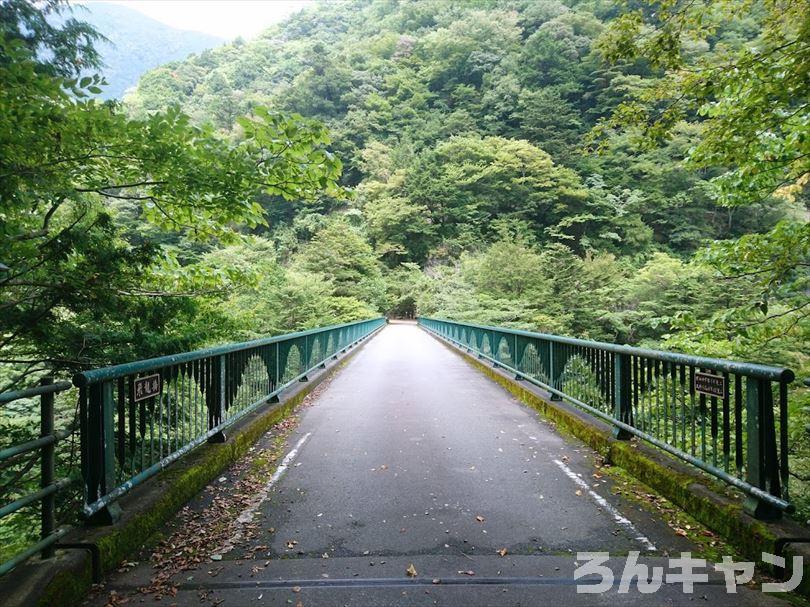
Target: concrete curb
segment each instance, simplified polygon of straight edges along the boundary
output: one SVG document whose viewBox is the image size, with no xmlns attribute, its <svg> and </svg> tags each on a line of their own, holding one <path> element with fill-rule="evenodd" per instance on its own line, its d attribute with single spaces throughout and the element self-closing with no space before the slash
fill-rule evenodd
<svg viewBox="0 0 810 607">
<path fill-rule="evenodd" d="M 755 519 L 743 511 L 741 497 L 729 488 L 682 462 L 637 440 L 626 441 L 613 438 L 611 426 L 564 402 L 551 401 L 549 394 L 529 382 L 515 380 L 513 376 L 491 366 L 448 341 L 426 330 L 431 336 L 457 354 L 473 367 L 500 385 L 525 404 L 538 411 L 544 418 L 555 423 L 558 429 L 581 440 L 612 464 L 621 467 L 635 478 L 650 487 L 725 539 L 739 551 L 741 556 L 756 562 L 762 570 L 773 570 L 772 566 L 761 562 L 762 551 L 786 557 L 790 572 L 793 556 L 803 556 L 803 571 L 802 582 L 796 592 L 810 597 L 810 531 L 788 519 L 775 522 L 766 522 Z"/>
<path fill-rule="evenodd" d="M 286 417 L 321 383 L 345 366 L 364 345 L 379 333 L 379 329 L 348 350 L 345 355 L 299 385 L 291 388 L 280 395 L 280 402 L 251 413 L 226 432 L 228 438 L 224 443 L 202 445 L 171 465 L 148 482 L 134 489 L 119 501 L 123 511 L 121 519 L 112 526 L 77 529 L 64 538 L 63 543 L 84 543 L 97 545 L 100 555 L 102 573 L 108 573 L 141 548 L 145 540 L 161 529 L 182 507 L 220 473 L 248 452 L 249 448 L 276 423 Z M 0 579 L 0 596 L 5 607 L 59 606 L 64 607 L 78 604 L 92 587 L 92 564 L 89 551 L 58 551 L 54 558 L 44 561 L 34 558 Z"/>
</svg>

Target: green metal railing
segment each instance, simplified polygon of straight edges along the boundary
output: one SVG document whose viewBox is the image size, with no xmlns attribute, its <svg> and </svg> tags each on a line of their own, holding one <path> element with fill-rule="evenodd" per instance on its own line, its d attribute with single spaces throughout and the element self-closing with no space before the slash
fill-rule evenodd
<svg viewBox="0 0 810 607">
<path fill-rule="evenodd" d="M 41 433 L 38 438 L 0 450 L 0 469 L 19 464 L 24 455 L 39 451 L 40 463 L 40 488 L 0 506 L 0 520 L 25 508 L 39 506 L 41 513 L 41 538 L 0 564 L 0 577 L 37 553 L 48 559 L 56 547 L 90 550 L 93 554 L 93 579 L 101 578 L 97 547 L 86 544 L 66 544 L 60 541 L 73 527 L 56 525 L 55 495 L 73 485 L 69 479 L 55 479 L 55 444 L 71 436 L 76 428 L 54 430 L 54 395 L 79 386 L 79 422 L 84 503 L 83 515 L 101 522 L 115 518 L 118 498 L 200 444 L 225 440 L 223 431 L 265 403 L 278 401 L 278 395 L 292 384 L 307 380 L 309 374 L 385 326 L 385 318 L 366 320 L 87 371 L 76 375 L 73 382 L 53 383 L 51 378 L 44 378 L 38 387 L 0 394 L 0 405 L 24 399 L 40 398 Z"/>
<path fill-rule="evenodd" d="M 54 398 L 57 393 L 68 390 L 73 386 L 68 382 L 53 383 L 52 377 L 44 377 L 39 386 L 24 390 L 0 394 L 0 405 L 4 405 L 15 401 L 39 397 L 40 411 L 40 434 L 38 438 L 0 450 L 0 468 L 8 468 L 22 461 L 25 455 L 35 453 L 40 461 L 40 489 L 0 506 L 0 520 L 25 508 L 39 505 L 41 513 L 40 522 L 40 539 L 0 564 L 0 577 L 35 554 L 40 553 L 44 559 L 53 555 L 54 544 L 69 531 L 70 527 L 56 527 L 55 494 L 71 484 L 69 479 L 55 479 L 55 444 L 71 435 L 73 428 L 54 430 Z"/>
<path fill-rule="evenodd" d="M 617 438 L 638 437 L 747 493 L 746 510 L 760 518 L 773 518 L 793 509 L 788 497 L 788 386 L 794 379 L 794 373 L 788 369 L 666 352 L 510 329 L 419 317 L 418 323 L 428 331 L 487 360 L 548 391 L 552 400 L 568 401 L 612 425 Z"/>
<path fill-rule="evenodd" d="M 222 442 L 224 430 L 263 404 L 276 400 L 279 393 L 293 383 L 306 380 L 308 374 L 384 326 L 384 317 L 350 323 L 98 369 L 77 374 L 73 381 L 80 389 L 81 460 L 84 483 L 84 515 L 102 521 L 116 517 L 118 498 L 203 442 Z"/>
</svg>

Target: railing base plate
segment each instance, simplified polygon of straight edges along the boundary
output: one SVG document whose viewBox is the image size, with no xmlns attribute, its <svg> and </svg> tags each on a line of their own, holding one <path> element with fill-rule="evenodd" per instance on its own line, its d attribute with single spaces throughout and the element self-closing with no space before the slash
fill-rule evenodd
<svg viewBox="0 0 810 607">
<path fill-rule="evenodd" d="M 114 524 L 120 519 L 122 512 L 120 505 L 117 503 L 112 503 L 103 507 L 92 515 L 86 520 L 86 524 L 90 526 L 104 526 Z"/>
<path fill-rule="evenodd" d="M 782 511 L 772 505 L 760 500 L 753 496 L 747 496 L 744 502 L 743 507 L 744 511 L 748 514 L 759 520 L 770 521 L 780 520 L 782 517 Z"/>
<path fill-rule="evenodd" d="M 213 444 L 220 444 L 226 442 L 227 438 L 224 432 L 220 431 L 208 438 L 206 442 Z"/>
<path fill-rule="evenodd" d="M 625 429 L 617 427 L 614 427 L 612 433 L 613 437 L 619 440 L 627 440 L 631 439 L 633 435 Z"/>
</svg>

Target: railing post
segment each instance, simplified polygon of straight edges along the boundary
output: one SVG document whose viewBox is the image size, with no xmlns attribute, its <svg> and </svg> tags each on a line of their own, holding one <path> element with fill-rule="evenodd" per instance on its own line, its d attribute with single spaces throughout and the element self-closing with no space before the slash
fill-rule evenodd
<svg viewBox="0 0 810 607">
<path fill-rule="evenodd" d="M 115 487 L 115 451 L 114 414 L 116 406 L 112 381 L 104 381 L 90 386 L 88 409 L 88 429 L 89 437 L 86 488 L 86 500 L 88 504 L 92 503 L 103 497 Z M 91 516 L 88 522 L 95 524 L 111 524 L 120 517 L 120 505 L 113 503 L 106 506 Z"/>
<path fill-rule="evenodd" d="M 42 394 L 40 398 L 40 408 L 41 426 L 40 437 L 52 436 L 54 432 L 54 392 Z M 41 480 L 40 485 L 42 489 L 50 486 L 54 482 L 55 470 L 55 443 L 51 442 L 41 448 Z M 55 529 L 55 493 L 43 497 L 41 505 L 41 540 L 49 537 Z M 41 557 L 45 559 L 50 558 L 54 555 L 54 547 L 51 545 L 42 550 Z M 41 378 L 41 386 L 51 385 L 53 381 L 51 376 Z"/>
<path fill-rule="evenodd" d="M 226 366 L 225 355 L 220 355 L 214 359 L 214 367 L 212 373 L 212 381 L 210 386 L 209 413 L 209 430 L 213 429 L 223 421 L 225 402 Z M 208 443 L 223 443 L 227 440 L 224 432 L 220 430 L 208 438 Z"/>
<path fill-rule="evenodd" d="M 781 498 L 779 475 L 779 463 L 777 455 L 771 386 L 767 380 L 748 377 L 746 381 L 746 437 L 747 443 L 746 480 L 750 484 Z M 758 519 L 773 520 L 781 517 L 781 510 L 752 496 L 747 496 L 744 505 L 745 511 Z"/>
<path fill-rule="evenodd" d="M 614 412 L 614 419 L 628 424 L 632 424 L 631 377 L 631 358 L 629 354 L 616 354 L 614 358 L 614 395 L 615 399 Z M 621 440 L 628 440 L 632 435 L 627 430 L 614 426 L 613 433 L 614 437 Z"/>
<path fill-rule="evenodd" d="M 563 370 L 559 368 L 558 360 L 560 357 L 556 355 L 556 343 L 552 341 L 548 341 L 549 378 L 549 380 L 551 387 L 559 390 L 561 387 L 560 376 Z M 562 397 L 556 393 L 552 393 L 550 399 L 552 401 L 562 401 Z"/>
<path fill-rule="evenodd" d="M 307 382 L 309 379 L 307 373 L 309 369 L 309 360 L 311 349 L 308 345 L 309 336 L 304 336 L 303 354 L 302 354 L 304 374 L 299 378 L 299 382 Z"/>
</svg>

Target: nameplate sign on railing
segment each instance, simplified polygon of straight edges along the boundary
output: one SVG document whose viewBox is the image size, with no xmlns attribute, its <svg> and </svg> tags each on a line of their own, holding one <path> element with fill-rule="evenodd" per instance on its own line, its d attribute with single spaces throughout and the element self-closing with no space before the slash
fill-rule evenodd
<svg viewBox="0 0 810 607">
<path fill-rule="evenodd" d="M 727 394 L 725 378 L 721 376 L 707 373 L 695 372 L 694 377 L 694 388 L 695 392 L 709 396 L 724 399 Z"/>
<path fill-rule="evenodd" d="M 160 393 L 161 389 L 161 378 L 159 374 L 155 374 L 140 378 L 133 379 L 133 400 L 136 402 L 150 398 Z"/>
</svg>

